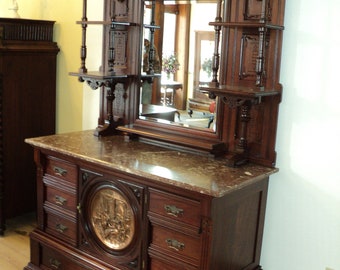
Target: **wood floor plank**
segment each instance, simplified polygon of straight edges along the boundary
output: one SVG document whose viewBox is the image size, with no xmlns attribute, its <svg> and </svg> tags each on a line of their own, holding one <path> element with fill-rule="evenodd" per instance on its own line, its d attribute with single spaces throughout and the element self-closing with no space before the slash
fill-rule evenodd
<svg viewBox="0 0 340 270">
<path fill-rule="evenodd" d="M 26 266 L 29 261 L 30 256 L 29 243 L 29 234 L 34 228 L 36 223 L 34 213 L 25 215 L 6 221 L 6 227 L 5 235 L 0 238 L 0 269 L 7 270 L 15 270 L 22 269 Z"/>
</svg>

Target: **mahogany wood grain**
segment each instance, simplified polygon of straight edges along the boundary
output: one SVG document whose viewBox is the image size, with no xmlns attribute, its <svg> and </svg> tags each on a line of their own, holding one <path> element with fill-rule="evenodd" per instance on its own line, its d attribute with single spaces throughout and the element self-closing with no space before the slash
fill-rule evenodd
<svg viewBox="0 0 340 270">
<path fill-rule="evenodd" d="M 24 138 L 53 134 L 55 130 L 56 101 L 56 56 L 59 50 L 56 44 L 52 41 L 53 35 L 53 21 L 0 18 L 0 161 L 0 234 L 4 233 L 5 219 L 36 210 L 36 189 L 35 180 L 36 176 L 34 163 L 32 161 L 32 150 L 24 142 Z"/>
</svg>

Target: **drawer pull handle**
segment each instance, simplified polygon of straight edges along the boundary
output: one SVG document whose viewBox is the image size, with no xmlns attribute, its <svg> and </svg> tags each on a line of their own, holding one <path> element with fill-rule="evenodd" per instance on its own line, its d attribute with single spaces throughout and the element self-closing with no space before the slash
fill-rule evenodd
<svg viewBox="0 0 340 270">
<path fill-rule="evenodd" d="M 61 263 L 62 262 L 60 262 L 56 259 L 51 258 L 49 261 L 50 262 L 50 266 L 54 269 L 60 269 Z"/>
<path fill-rule="evenodd" d="M 56 195 L 55 198 L 55 202 L 57 205 L 61 205 L 62 206 L 66 204 L 67 203 L 67 199 L 64 198 L 58 195 Z"/>
<path fill-rule="evenodd" d="M 184 214 L 184 210 L 176 207 L 177 206 L 169 205 L 164 205 L 164 208 L 167 214 L 170 215 L 177 217 Z"/>
<path fill-rule="evenodd" d="M 57 176 L 65 177 L 67 173 L 67 170 L 63 169 L 59 167 L 54 167 L 54 171 Z"/>
<path fill-rule="evenodd" d="M 56 230 L 61 233 L 64 233 L 68 228 L 68 227 L 62 224 L 56 224 Z"/>
<path fill-rule="evenodd" d="M 184 250 L 185 244 L 178 241 L 174 239 L 167 239 L 165 240 L 166 242 L 168 247 L 172 249 L 175 249 L 176 251 L 180 251 Z"/>
</svg>

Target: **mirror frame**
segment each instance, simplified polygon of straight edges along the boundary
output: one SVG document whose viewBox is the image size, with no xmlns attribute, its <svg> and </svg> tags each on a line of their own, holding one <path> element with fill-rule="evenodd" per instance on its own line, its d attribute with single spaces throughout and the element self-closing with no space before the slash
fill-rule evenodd
<svg viewBox="0 0 340 270">
<path fill-rule="evenodd" d="M 140 117 L 138 112 L 135 120 L 134 118 L 131 125 L 117 127 L 120 130 L 129 133 L 131 138 L 135 138 L 137 137 L 142 140 L 157 144 L 170 145 L 174 147 L 202 153 L 217 156 L 224 154 L 226 150 L 226 147 L 223 139 L 224 133 L 223 120 L 227 109 L 221 99 L 217 99 L 216 110 L 216 127 L 214 131 L 206 128 L 191 128 L 178 124 L 165 121 L 161 121 L 151 118 Z M 159 12 L 164 11 L 164 6 L 163 1 L 155 1 L 155 13 L 159 16 Z M 143 37 L 142 33 L 140 38 L 141 42 L 140 50 L 142 55 Z M 138 102 L 135 107 L 139 109 L 139 98 L 137 98 Z M 144 3 L 143 6 L 143 10 L 141 14 L 144 14 Z M 159 35 L 162 33 L 160 29 L 155 32 L 159 31 Z M 155 18 L 156 22 L 160 18 Z M 159 38 L 154 39 L 159 41 Z"/>
<path fill-rule="evenodd" d="M 282 86 L 279 81 L 282 46 L 284 10 L 285 0 L 265 0 L 261 1 L 241 0 L 244 5 L 240 5 L 238 0 L 227 1 L 217 0 L 216 19 L 208 24 L 215 30 L 215 40 L 212 65 L 212 81 L 206 85 L 200 85 L 199 89 L 209 94 L 209 98 L 219 97 L 215 108 L 218 116 L 215 121 L 216 129 L 215 134 L 207 129 L 193 129 L 176 125 L 165 124 L 160 121 L 139 119 L 141 81 L 145 78 L 151 79 L 156 76 L 150 73 L 145 76 L 141 74 L 143 36 L 144 0 L 137 1 L 129 0 L 104 0 L 104 21 L 88 21 L 86 17 L 86 0 L 84 0 L 83 17 L 79 23 L 82 27 L 81 66 L 78 72 L 71 72 L 70 75 L 75 76 L 82 82 L 86 82 L 94 89 L 101 88 L 100 111 L 97 128 L 95 132 L 95 136 L 107 136 L 117 134 L 126 134 L 132 139 L 136 138 L 152 143 L 190 151 L 195 151 L 216 156 L 223 155 L 229 166 L 239 166 L 249 161 L 266 166 L 275 166 L 276 156 L 275 146 L 279 106 L 282 95 Z M 86 28 L 88 24 L 102 24 L 107 31 L 103 36 L 103 69 L 88 73 L 85 65 L 86 55 Z M 122 62 L 115 66 L 116 36 L 118 41 L 126 44 L 116 52 L 120 56 L 125 56 Z M 154 3 L 163 3 L 164 0 L 150 0 Z M 253 40 L 245 48 L 244 43 L 248 40 Z M 118 5 L 111 9 L 113 1 Z M 196 0 L 203 3 L 207 0 Z"/>
</svg>

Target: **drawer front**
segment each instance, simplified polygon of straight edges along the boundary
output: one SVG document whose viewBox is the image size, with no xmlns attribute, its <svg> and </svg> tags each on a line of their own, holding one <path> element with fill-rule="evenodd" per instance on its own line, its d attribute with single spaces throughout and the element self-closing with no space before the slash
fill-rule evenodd
<svg viewBox="0 0 340 270">
<path fill-rule="evenodd" d="M 76 210 L 76 195 L 65 192 L 51 186 L 45 185 L 46 191 L 46 200 L 53 205 L 60 207 L 60 208 L 69 210 L 73 212 L 77 211 Z"/>
<path fill-rule="evenodd" d="M 48 157 L 47 160 L 46 169 L 46 173 L 52 176 L 57 178 L 62 179 L 71 183 L 75 186 L 77 182 L 77 169 L 76 165 L 73 164 L 56 158 L 50 157 Z"/>
<path fill-rule="evenodd" d="M 157 250 L 160 252 L 165 253 L 171 255 L 175 257 L 181 255 L 194 260 L 198 263 L 200 259 L 201 247 L 201 240 L 200 236 L 192 236 L 186 235 L 176 231 L 170 229 L 155 225 L 153 228 L 152 237 L 152 241 L 151 245 L 153 249 Z"/>
<path fill-rule="evenodd" d="M 152 258 L 151 257 L 150 264 L 150 269 L 153 270 L 172 270 L 176 269 L 187 270 L 196 270 L 199 268 L 185 264 L 172 264 L 169 262 L 165 262 L 158 259 Z"/>
<path fill-rule="evenodd" d="M 47 232 L 69 243 L 74 245 L 76 243 L 77 235 L 77 229 L 76 222 L 74 222 L 65 218 L 63 218 L 51 213 L 47 213 L 46 222 L 47 223 L 46 232 Z"/>
<path fill-rule="evenodd" d="M 181 197 L 168 193 L 155 190 L 150 190 L 150 202 L 149 211 L 153 212 L 166 217 L 198 227 L 200 227 L 200 219 L 201 221 L 200 214 L 201 206 L 200 202 L 193 200 Z"/>
<path fill-rule="evenodd" d="M 43 269 L 47 269 L 60 270 L 78 270 L 91 269 L 84 266 L 81 266 L 75 263 L 71 260 L 66 258 L 59 253 L 52 249 L 44 247 L 42 250 L 42 255 L 41 262 L 43 266 Z"/>
</svg>

